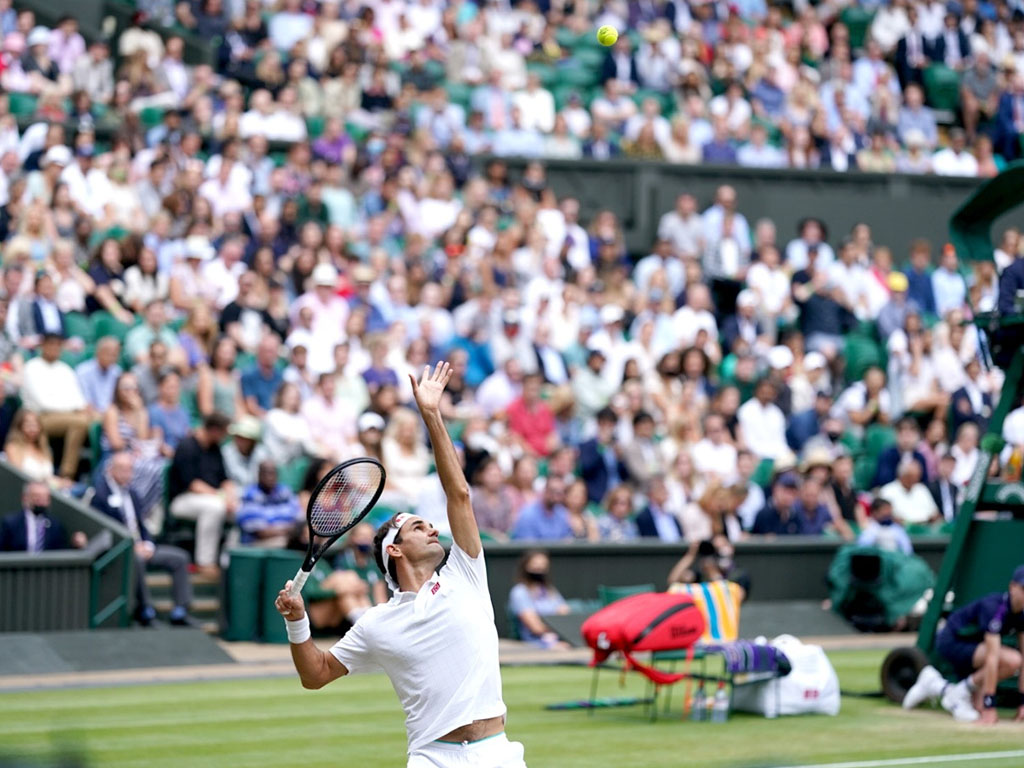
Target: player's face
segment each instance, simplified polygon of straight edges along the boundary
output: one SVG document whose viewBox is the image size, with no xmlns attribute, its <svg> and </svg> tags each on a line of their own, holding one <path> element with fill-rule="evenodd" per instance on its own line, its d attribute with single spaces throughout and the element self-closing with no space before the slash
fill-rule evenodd
<svg viewBox="0 0 1024 768">
<path fill-rule="evenodd" d="M 414 518 L 405 523 L 400 532 L 401 543 L 399 546 L 404 557 L 408 558 L 409 562 L 413 564 L 436 561 L 439 565 L 444 556 L 444 549 L 439 540 L 437 530 L 428 522 L 420 518 Z"/>
</svg>

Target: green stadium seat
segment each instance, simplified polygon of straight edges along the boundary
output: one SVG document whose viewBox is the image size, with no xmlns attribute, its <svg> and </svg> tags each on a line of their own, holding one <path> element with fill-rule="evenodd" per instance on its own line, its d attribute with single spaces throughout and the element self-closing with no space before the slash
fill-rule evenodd
<svg viewBox="0 0 1024 768">
<path fill-rule="evenodd" d="M 279 482 L 289 487 L 293 492 L 297 493 L 301 490 L 306 473 L 311 463 L 311 458 L 302 456 L 279 467 Z"/>
<path fill-rule="evenodd" d="M 872 366 L 885 367 L 885 359 L 880 345 L 872 338 L 856 333 L 851 333 L 845 339 L 846 379 L 850 381 L 860 380 L 867 369 Z"/>
<path fill-rule="evenodd" d="M 865 42 L 867 34 L 874 17 L 874 12 L 855 6 L 846 6 L 840 14 L 840 20 L 847 26 L 849 33 L 849 40 L 851 48 L 856 49 L 862 48 Z"/>
<path fill-rule="evenodd" d="M 655 591 L 655 585 L 652 583 L 631 585 L 615 586 L 598 585 L 597 591 L 599 600 L 604 607 L 616 601 L 633 595 L 649 593 Z"/>
<path fill-rule="evenodd" d="M 131 327 L 127 324 L 123 323 L 108 312 L 103 311 L 92 314 L 93 334 L 94 338 L 98 339 L 108 336 L 113 336 L 123 343 L 126 336 Z"/>
<path fill-rule="evenodd" d="M 585 66 L 591 67 L 600 70 L 605 58 L 605 52 L 601 49 L 586 47 L 581 47 L 573 51 L 573 59 Z"/>
<path fill-rule="evenodd" d="M 891 427 L 887 425 L 870 425 L 865 432 L 865 455 L 876 463 L 878 458 L 883 451 L 890 446 L 896 443 L 896 437 L 895 430 Z"/>
<path fill-rule="evenodd" d="M 925 69 L 923 74 L 925 95 L 928 105 L 937 110 L 949 111 L 954 112 L 959 108 L 960 92 L 960 76 L 958 72 L 940 64 L 933 64 Z"/>
<path fill-rule="evenodd" d="M 548 64 L 536 62 L 538 63 L 531 63 L 527 65 L 528 72 L 537 74 L 540 78 L 541 84 L 546 88 L 551 89 L 559 84 L 558 68 Z"/>
<path fill-rule="evenodd" d="M 325 119 L 323 116 L 310 116 L 306 118 L 307 131 L 310 139 L 315 139 L 320 137 L 324 131 Z"/>
<path fill-rule="evenodd" d="M 88 344 L 95 341 L 95 337 L 93 324 L 88 315 L 71 311 L 64 316 L 65 329 L 69 337 L 74 338 L 80 338 Z"/>
<path fill-rule="evenodd" d="M 144 107 L 139 114 L 139 119 L 144 129 L 152 128 L 160 125 L 164 118 L 165 109 L 161 107 Z"/>
<path fill-rule="evenodd" d="M 465 110 L 469 110 L 473 87 L 465 83 L 447 82 L 445 86 L 449 99 L 453 103 L 462 106 Z"/>
<path fill-rule="evenodd" d="M 90 453 L 91 469 L 94 473 L 99 467 L 102 459 L 101 440 L 103 430 L 101 422 L 97 421 L 90 424 L 88 435 L 89 447 Z"/>
<path fill-rule="evenodd" d="M 563 83 L 581 88 L 590 87 L 596 85 L 599 78 L 599 70 L 582 63 L 574 59 L 568 62 L 559 69 L 560 79 Z"/>
<path fill-rule="evenodd" d="M 13 92 L 8 94 L 9 112 L 17 117 L 25 116 L 30 117 L 34 115 L 36 111 L 38 100 L 35 95 L 27 93 L 17 93 Z"/>
<path fill-rule="evenodd" d="M 74 369 L 80 363 L 94 356 L 95 348 L 93 344 L 86 344 L 82 349 L 77 351 L 67 350 L 62 351 L 60 355 L 60 359 Z"/>
</svg>

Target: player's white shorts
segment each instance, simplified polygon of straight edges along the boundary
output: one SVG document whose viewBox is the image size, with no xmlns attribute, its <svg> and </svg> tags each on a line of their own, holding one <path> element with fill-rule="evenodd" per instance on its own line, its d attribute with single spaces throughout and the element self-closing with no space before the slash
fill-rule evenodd
<svg viewBox="0 0 1024 768">
<path fill-rule="evenodd" d="M 527 768 L 524 759 L 524 748 L 521 743 L 509 741 L 504 732 L 475 742 L 449 743 L 435 741 L 409 754 L 407 768 Z"/>
</svg>

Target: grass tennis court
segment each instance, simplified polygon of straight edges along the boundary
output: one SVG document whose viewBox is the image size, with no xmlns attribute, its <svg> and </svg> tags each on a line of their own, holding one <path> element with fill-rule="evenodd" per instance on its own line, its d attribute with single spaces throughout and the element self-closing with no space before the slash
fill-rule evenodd
<svg viewBox="0 0 1024 768">
<path fill-rule="evenodd" d="M 43 758 L 62 751 L 81 754 L 90 766 L 219 767 L 359 766 L 369 768 L 404 765 L 405 742 L 401 711 L 385 677 L 373 676 L 342 680 L 319 692 L 302 691 L 296 679 L 278 678 L 9 693 L 0 696 L 0 757 Z M 546 703 L 586 697 L 591 671 L 573 667 L 518 667 L 504 669 L 505 697 L 510 709 L 509 736 L 524 742 L 530 768 L 680 768 L 766 768 L 770 766 L 816 765 L 964 754 L 963 760 L 936 762 L 893 762 L 879 765 L 935 765 L 940 767 L 1016 768 L 1024 764 L 1024 727 L 1007 722 L 991 730 L 955 723 L 945 714 L 927 710 L 907 713 L 881 699 L 845 697 L 840 717 L 785 718 L 773 721 L 735 714 L 726 725 L 680 722 L 678 714 L 651 724 L 639 707 L 607 710 L 544 712 Z M 881 651 L 830 653 L 845 691 L 877 690 Z M 601 695 L 620 695 L 616 674 L 603 674 Z M 641 680 L 630 675 L 624 695 L 643 693 Z M 1015 751 L 1015 756 L 978 760 L 977 753 Z M 681 702 L 681 688 L 673 699 Z"/>
</svg>

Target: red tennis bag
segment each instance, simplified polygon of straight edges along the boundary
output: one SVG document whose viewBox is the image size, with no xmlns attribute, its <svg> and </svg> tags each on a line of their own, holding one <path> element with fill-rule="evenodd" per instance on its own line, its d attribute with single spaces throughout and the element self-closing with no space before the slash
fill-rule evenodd
<svg viewBox="0 0 1024 768">
<path fill-rule="evenodd" d="M 639 663 L 631 656 L 634 652 L 690 649 L 705 632 L 705 618 L 687 594 L 645 593 L 624 598 L 605 607 L 587 619 L 580 629 L 585 641 L 594 651 L 591 667 L 600 664 L 616 651 L 623 653 L 627 669 L 636 669 L 656 684 L 672 684 L 684 678 L 686 674 L 670 674 Z"/>
</svg>

